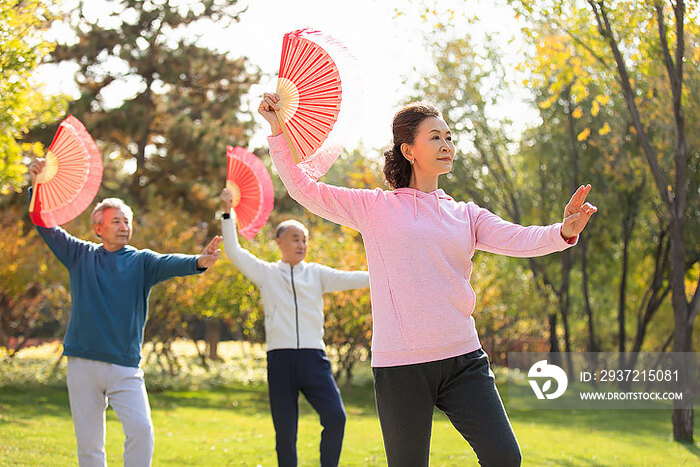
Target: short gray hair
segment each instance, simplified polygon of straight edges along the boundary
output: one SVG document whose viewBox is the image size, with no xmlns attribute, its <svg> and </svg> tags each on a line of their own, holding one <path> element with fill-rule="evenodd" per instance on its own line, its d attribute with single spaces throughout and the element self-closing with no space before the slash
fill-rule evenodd
<svg viewBox="0 0 700 467">
<path fill-rule="evenodd" d="M 306 237 L 308 237 L 308 230 L 303 224 L 298 221 L 293 219 L 288 220 L 284 221 L 279 224 L 276 229 L 275 236 L 277 238 L 281 237 L 284 233 L 289 227 L 296 227 L 303 231 Z"/>
<path fill-rule="evenodd" d="M 118 209 L 122 211 L 129 221 L 130 224 L 133 219 L 133 211 L 124 201 L 118 198 L 106 198 L 96 205 L 92 212 L 91 217 L 92 225 L 102 224 L 104 217 L 104 210 L 111 208 Z"/>
</svg>

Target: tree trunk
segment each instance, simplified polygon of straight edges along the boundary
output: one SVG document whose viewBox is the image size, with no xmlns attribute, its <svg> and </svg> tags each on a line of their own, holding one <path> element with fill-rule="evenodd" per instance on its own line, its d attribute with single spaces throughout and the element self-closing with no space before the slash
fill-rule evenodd
<svg viewBox="0 0 700 467">
<path fill-rule="evenodd" d="M 692 352 L 692 342 L 693 320 L 690 320 L 689 307 L 686 297 L 685 284 L 685 245 L 683 239 L 683 221 L 676 218 L 671 222 L 671 290 L 675 319 L 673 352 Z M 694 416 L 692 408 L 680 408 L 679 401 L 675 401 L 672 419 L 673 424 L 674 440 L 693 444 L 693 422 Z M 683 400 L 686 404 L 694 399 L 690 382 L 691 375 L 690 369 L 684 364 L 679 370 L 679 384 L 677 388 L 683 395 Z"/>
<path fill-rule="evenodd" d="M 560 302 L 560 307 L 562 318 L 562 324 L 564 328 L 564 341 L 567 363 L 569 374 L 574 374 L 571 352 L 569 328 L 568 316 L 570 309 L 570 275 L 572 263 L 571 258 L 571 252 L 567 248 L 562 254 L 561 270 L 562 280 L 559 294 Z M 576 136 L 575 121 L 573 114 L 574 110 L 574 105 L 571 99 L 569 85 L 564 93 L 567 104 L 567 118 L 569 139 L 571 146 L 571 162 L 573 169 L 572 177 L 570 181 L 570 189 L 576 190 L 579 178 L 579 153 Z"/>
<path fill-rule="evenodd" d="M 145 164 L 146 160 L 145 152 L 150 140 L 153 110 L 153 105 L 152 87 L 154 80 L 154 76 L 150 75 L 146 77 L 146 90 L 137 98 L 146 102 L 146 115 L 143 116 L 143 125 L 141 137 L 136 141 L 137 147 L 135 156 L 136 162 L 136 169 L 132 181 L 132 192 L 136 194 L 139 202 L 143 202 L 143 190 L 139 189 L 142 184 L 144 175 L 146 170 Z"/>
<path fill-rule="evenodd" d="M 350 392 L 352 386 L 353 370 L 354 363 L 355 362 L 351 363 L 345 368 L 345 372 L 346 378 L 344 386 L 344 391 L 346 394 Z"/>
<path fill-rule="evenodd" d="M 619 292 L 618 315 L 618 320 L 619 352 L 624 353 L 626 350 L 626 331 L 625 327 L 626 307 L 626 292 L 627 276 L 629 253 L 629 245 L 631 238 L 631 229 L 630 222 L 626 214 L 622 220 L 622 236 L 623 256 L 621 266 Z"/>
<path fill-rule="evenodd" d="M 674 352 L 692 352 L 692 333 L 697 292 L 690 305 L 687 300 L 685 286 L 686 264 L 683 232 L 684 228 L 684 216 L 687 199 L 687 175 L 688 163 L 684 115 L 682 103 L 684 48 L 684 27 L 685 5 L 684 0 L 678 0 L 672 5 L 675 17 L 676 39 L 675 57 L 672 57 L 668 46 L 667 33 L 663 12 L 663 4 L 655 4 L 659 40 L 671 90 L 675 133 L 674 164 L 675 174 L 672 186 L 666 174 L 660 166 L 658 154 L 652 145 L 641 119 L 635 100 L 635 96 L 625 62 L 611 27 L 604 0 L 587 0 L 594 13 L 599 32 L 609 45 L 614 58 L 626 105 L 638 136 L 639 141 L 652 173 L 662 202 L 666 206 L 670 221 L 670 238 L 671 254 L 670 267 L 672 301 L 674 312 Z M 676 401 L 672 418 L 675 441 L 693 442 L 693 409 L 680 409 Z M 692 408 L 692 394 L 687 373 L 680 375 L 685 404 L 690 401 Z"/>
<path fill-rule="evenodd" d="M 675 400 L 674 403 L 674 409 L 672 417 L 674 440 L 693 444 L 694 412 L 692 408 L 681 407 L 680 401 Z M 679 377 L 680 381 L 677 387 L 677 391 L 683 393 L 683 400 L 687 404 L 688 400 L 692 401 L 693 397 L 692 388 L 690 384 L 690 370 L 688 365 L 682 365 L 679 369 Z M 677 340 L 680 334 L 684 334 L 681 337 L 687 340 L 682 344 L 683 347 L 689 346 L 692 341 L 691 336 L 691 332 L 683 333 L 679 333 L 677 327 L 674 336 L 674 351 L 678 348 Z"/>
<path fill-rule="evenodd" d="M 559 295 L 559 308 L 562 320 L 562 324 L 564 331 L 564 349 L 566 353 L 566 361 L 569 374 L 573 374 L 573 366 L 571 354 L 569 327 L 568 317 L 570 305 L 570 293 L 569 289 L 570 285 L 570 273 L 571 267 L 570 254 L 570 250 L 566 250 L 561 253 L 562 257 L 561 268 L 562 266 L 562 278 L 561 287 Z"/>
<path fill-rule="evenodd" d="M 670 291 L 670 285 L 665 285 L 669 259 L 669 245 L 666 239 L 667 233 L 667 229 L 663 229 L 659 232 L 655 260 L 655 270 L 649 288 L 645 294 L 638 315 L 637 329 L 633 346 L 631 350 L 632 356 L 641 351 L 647 328 L 651 320 L 660 307 Z M 665 352 L 665 346 L 661 352 Z"/>
<path fill-rule="evenodd" d="M 590 301 L 589 292 L 587 266 L 587 241 L 585 237 L 581 237 L 580 241 L 581 253 L 582 285 L 585 309 L 588 322 L 588 352 L 598 352 L 598 347 L 595 335 L 593 312 Z"/>
<path fill-rule="evenodd" d="M 559 352 L 560 352 L 559 342 L 557 336 L 557 312 L 549 313 L 549 324 L 550 346 L 550 358 L 553 364 L 560 366 L 562 364 Z"/>
<path fill-rule="evenodd" d="M 683 94 L 684 28 L 685 4 L 683 0 L 677 0 L 673 6 L 676 23 L 676 42 L 675 57 L 671 58 L 666 36 L 666 28 L 663 15 L 663 6 L 655 5 L 660 42 L 671 88 L 676 140 L 674 153 L 675 175 L 674 183 L 675 193 L 671 207 L 670 243 L 671 247 L 671 291 L 675 318 L 674 352 L 692 352 L 692 337 L 694 317 L 693 305 L 687 302 L 685 286 L 686 269 L 684 232 L 685 222 L 685 210 L 687 199 L 687 175 L 688 161 L 684 114 L 682 103 Z M 693 413 L 692 404 L 693 396 L 690 381 L 690 370 L 687 365 L 683 365 L 680 388 L 686 404 L 690 402 L 690 409 L 680 409 L 677 400 L 674 404 L 673 424 L 675 441 L 693 443 Z"/>
<path fill-rule="evenodd" d="M 221 323 L 219 319 L 207 319 L 206 322 L 205 338 L 207 343 L 208 353 L 209 359 L 216 361 L 221 359 L 218 354 L 218 344 L 221 338 Z"/>
</svg>

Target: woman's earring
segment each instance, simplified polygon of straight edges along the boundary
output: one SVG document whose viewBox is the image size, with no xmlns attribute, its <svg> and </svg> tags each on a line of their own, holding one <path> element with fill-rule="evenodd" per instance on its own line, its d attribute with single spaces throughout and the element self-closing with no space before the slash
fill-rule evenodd
<svg viewBox="0 0 700 467">
<path fill-rule="evenodd" d="M 411 165 L 413 165 L 415 161 L 415 159 L 411 159 L 410 162 Z"/>
</svg>

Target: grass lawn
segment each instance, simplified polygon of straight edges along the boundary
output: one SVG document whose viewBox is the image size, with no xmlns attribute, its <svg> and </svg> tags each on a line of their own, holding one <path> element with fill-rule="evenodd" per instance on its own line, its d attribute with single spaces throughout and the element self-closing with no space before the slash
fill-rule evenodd
<svg viewBox="0 0 700 467">
<path fill-rule="evenodd" d="M 186 391 L 180 390 L 149 391 L 156 433 L 154 465 L 249 466 L 276 466 L 273 428 L 267 405 L 267 388 L 262 380 L 245 383 L 230 382 L 224 387 Z M 510 417 L 523 452 L 524 466 L 653 466 L 700 465 L 700 440 L 693 446 L 674 443 L 671 439 L 670 411 L 664 410 L 594 410 L 576 411 L 533 410 L 529 411 L 510 411 Z M 0 386 L 0 465 L 47 466 L 77 465 L 75 443 L 66 390 L 59 384 L 28 384 Z M 385 465 L 380 428 L 375 409 L 369 369 L 361 368 L 358 384 L 343 393 L 348 417 L 341 466 Z M 431 466 L 461 466 L 478 465 L 471 449 L 442 414 L 436 413 L 432 439 Z M 320 426 L 316 415 L 302 397 L 298 445 L 300 466 L 318 465 L 318 445 L 320 438 Z M 110 465 L 121 465 L 123 433 L 114 413 L 109 409 L 107 415 L 107 455 Z M 256 365 L 263 364 L 258 357 Z"/>
</svg>

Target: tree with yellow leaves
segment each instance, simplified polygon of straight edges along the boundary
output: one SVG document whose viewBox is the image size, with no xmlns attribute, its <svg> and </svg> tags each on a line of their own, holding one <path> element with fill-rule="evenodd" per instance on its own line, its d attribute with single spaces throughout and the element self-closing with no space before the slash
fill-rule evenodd
<svg viewBox="0 0 700 467">
<path fill-rule="evenodd" d="M 692 352 L 694 321 L 700 311 L 700 279 L 695 271 L 700 260 L 697 214 L 700 209 L 697 194 L 700 178 L 697 156 L 698 132 L 687 124 L 698 111 L 697 85 L 700 30 L 696 21 L 698 10 L 696 1 L 629 0 L 616 2 L 593 0 L 582 3 L 557 0 L 511 1 L 523 16 L 536 23 L 549 25 L 552 35 L 565 36 L 567 47 L 578 56 L 588 57 L 590 66 L 581 68 L 573 77 L 575 83 L 595 82 L 609 95 L 622 95 L 630 133 L 638 146 L 637 157 L 645 162 L 655 189 L 660 212 L 668 226 L 669 258 L 669 284 L 674 315 L 673 351 L 678 352 Z M 693 442 L 693 411 L 676 406 L 673 416 L 674 438 L 678 441 Z M 689 374 L 684 372 L 679 390 L 684 393 L 684 400 L 693 399 Z M 570 83 L 571 79 L 555 64 L 554 82 Z M 550 87 L 551 99 L 560 99 L 562 85 Z M 588 139 L 593 132 L 587 127 L 577 135 L 580 142 Z M 598 133 L 607 134 L 610 126 L 603 125 Z M 599 112 L 599 104 L 593 103 L 590 113 Z"/>
<path fill-rule="evenodd" d="M 26 168 L 22 161 L 23 154 L 41 154 L 41 145 L 22 144 L 22 134 L 32 127 L 47 120 L 55 119 L 67 103 L 65 97 L 46 97 L 31 81 L 31 75 L 41 61 L 52 49 L 52 45 L 43 38 L 43 34 L 49 26 L 53 18 L 48 8 L 50 2 L 43 0 L 18 1 L 14 0 L 0 0 L 0 195 L 21 189 Z"/>
</svg>

